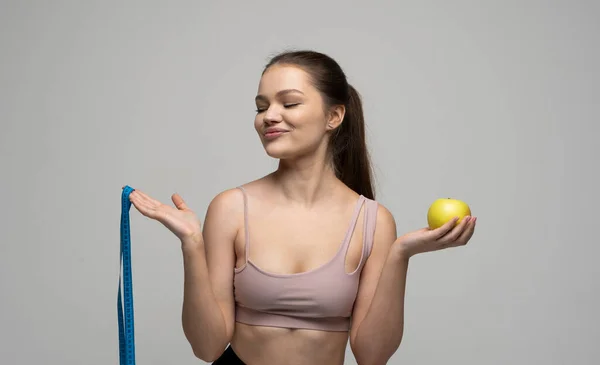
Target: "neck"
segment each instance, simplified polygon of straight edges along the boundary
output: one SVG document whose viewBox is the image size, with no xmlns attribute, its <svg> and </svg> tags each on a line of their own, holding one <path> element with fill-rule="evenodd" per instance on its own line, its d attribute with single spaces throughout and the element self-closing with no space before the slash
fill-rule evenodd
<svg viewBox="0 0 600 365">
<path fill-rule="evenodd" d="M 293 160 L 280 160 L 278 169 L 272 175 L 276 183 L 280 188 L 285 198 L 305 206 L 311 206 L 318 201 L 331 198 L 336 187 L 339 186 L 340 181 L 336 176 L 331 163 L 327 160 L 313 156 L 309 157 L 305 157 Z"/>
</svg>

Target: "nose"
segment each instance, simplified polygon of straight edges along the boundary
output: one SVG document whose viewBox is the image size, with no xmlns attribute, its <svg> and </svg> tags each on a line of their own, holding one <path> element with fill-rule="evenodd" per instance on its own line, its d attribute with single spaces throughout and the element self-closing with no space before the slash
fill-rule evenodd
<svg viewBox="0 0 600 365">
<path fill-rule="evenodd" d="M 280 123 L 282 120 L 281 114 L 275 106 L 271 106 L 265 111 L 263 119 L 263 122 L 269 124 L 273 124 Z"/>
</svg>

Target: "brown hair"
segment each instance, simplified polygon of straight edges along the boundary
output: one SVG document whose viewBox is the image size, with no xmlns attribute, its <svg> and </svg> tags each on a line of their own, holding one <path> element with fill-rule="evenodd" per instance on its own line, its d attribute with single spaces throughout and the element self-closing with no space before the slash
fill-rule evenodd
<svg viewBox="0 0 600 365">
<path fill-rule="evenodd" d="M 308 73 L 314 86 L 322 95 L 326 110 L 335 105 L 344 105 L 346 110 L 343 122 L 332 134 L 330 142 L 330 151 L 333 158 L 334 168 L 338 178 L 354 191 L 370 199 L 375 199 L 375 194 L 372 182 L 372 169 L 370 161 L 370 155 L 366 145 L 365 132 L 365 126 L 362 103 L 360 95 L 354 87 L 348 83 L 344 72 L 337 62 L 325 54 L 308 50 L 300 50 L 298 51 L 287 51 L 274 56 L 265 67 L 263 74 L 269 67 L 277 64 L 282 65 L 291 65 L 299 67 Z"/>
</svg>

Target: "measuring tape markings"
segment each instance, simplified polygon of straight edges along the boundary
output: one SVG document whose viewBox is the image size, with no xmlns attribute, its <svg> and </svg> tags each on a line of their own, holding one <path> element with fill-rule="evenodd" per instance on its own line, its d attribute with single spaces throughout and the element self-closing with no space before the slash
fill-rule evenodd
<svg viewBox="0 0 600 365">
<path fill-rule="evenodd" d="M 120 235 L 120 260 L 119 287 L 117 299 L 117 304 L 119 335 L 119 355 L 120 365 L 135 365 L 135 343 L 134 322 L 133 291 L 131 261 L 130 219 L 129 214 L 131 203 L 128 196 L 135 190 L 129 186 L 125 186 L 122 191 Z"/>
</svg>

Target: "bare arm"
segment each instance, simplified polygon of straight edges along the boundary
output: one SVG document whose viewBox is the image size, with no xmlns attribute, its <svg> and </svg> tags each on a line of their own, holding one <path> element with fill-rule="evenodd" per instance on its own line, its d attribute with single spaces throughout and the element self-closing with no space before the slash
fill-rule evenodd
<svg viewBox="0 0 600 365">
<path fill-rule="evenodd" d="M 476 219 L 464 219 L 460 224 L 456 225 L 457 218 L 436 229 L 423 228 L 396 238 L 396 228 L 391 214 L 384 209 L 380 209 L 378 218 L 373 251 L 363 270 L 351 331 L 351 346 L 359 365 L 385 365 L 401 344 L 404 326 L 404 308 L 406 281 L 409 258 L 416 254 L 466 245 L 474 233 Z"/>
<path fill-rule="evenodd" d="M 402 340 L 404 321 L 404 298 L 408 260 L 395 254 L 390 248 L 396 239 L 396 225 L 392 214 L 384 207 L 380 205 L 379 209 L 372 253 L 369 257 L 363 269 L 358 295 L 355 305 L 350 336 L 350 346 L 359 365 L 384 365 L 398 348 Z"/>
<path fill-rule="evenodd" d="M 184 266 L 184 295 L 182 313 L 182 323 L 184 332 L 196 356 L 206 362 L 214 361 L 223 351 L 232 338 L 234 326 L 233 274 L 235 262 L 234 242 L 238 231 L 240 220 L 235 218 L 241 215 L 240 205 L 241 199 L 238 192 L 233 189 L 217 195 L 209 205 L 205 219 L 202 237 L 198 239 L 182 241 L 182 246 Z"/>
</svg>

